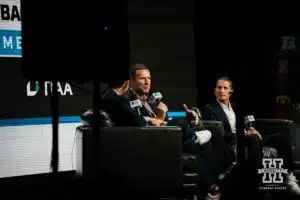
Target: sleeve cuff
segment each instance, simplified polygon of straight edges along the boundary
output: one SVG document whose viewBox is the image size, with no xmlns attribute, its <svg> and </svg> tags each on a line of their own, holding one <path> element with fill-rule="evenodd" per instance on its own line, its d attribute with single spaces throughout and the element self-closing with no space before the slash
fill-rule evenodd
<svg viewBox="0 0 300 200">
<path fill-rule="evenodd" d="M 146 116 L 144 118 L 146 122 L 149 122 L 151 118 Z"/>
</svg>

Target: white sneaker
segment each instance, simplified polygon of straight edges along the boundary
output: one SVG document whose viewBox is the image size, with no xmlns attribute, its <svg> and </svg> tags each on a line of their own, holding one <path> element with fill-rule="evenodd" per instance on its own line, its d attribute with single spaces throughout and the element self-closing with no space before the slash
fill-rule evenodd
<svg viewBox="0 0 300 200">
<path fill-rule="evenodd" d="M 300 195 L 300 188 L 298 184 L 297 185 L 298 180 L 296 180 L 296 177 L 292 174 L 294 173 L 289 173 L 287 176 L 287 181 L 286 183 L 288 187 L 294 194 L 299 195 Z"/>
<path fill-rule="evenodd" d="M 220 200 L 220 194 L 216 195 L 214 195 L 214 196 L 209 193 L 208 194 L 205 198 L 205 200 Z"/>
<path fill-rule="evenodd" d="M 197 137 L 196 141 L 195 142 L 195 143 L 199 143 L 201 145 L 206 143 L 210 140 L 212 135 L 210 131 L 208 130 L 205 130 L 201 131 L 196 131 L 195 133 Z"/>
</svg>

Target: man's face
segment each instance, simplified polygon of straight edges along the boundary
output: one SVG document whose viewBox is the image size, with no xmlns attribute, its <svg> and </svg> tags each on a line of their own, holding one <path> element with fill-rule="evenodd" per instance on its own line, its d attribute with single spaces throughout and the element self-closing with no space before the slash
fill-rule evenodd
<svg viewBox="0 0 300 200">
<path fill-rule="evenodd" d="M 147 69 L 140 69 L 142 70 L 138 70 L 137 69 L 135 78 L 132 82 L 132 87 L 135 91 L 139 93 L 148 94 L 151 87 L 151 75 L 149 70 Z"/>
<path fill-rule="evenodd" d="M 232 89 L 230 83 L 231 82 L 229 82 L 225 80 L 219 80 L 217 83 L 215 90 L 215 94 L 218 100 L 223 101 L 228 101 L 231 95 L 230 92 Z"/>
</svg>

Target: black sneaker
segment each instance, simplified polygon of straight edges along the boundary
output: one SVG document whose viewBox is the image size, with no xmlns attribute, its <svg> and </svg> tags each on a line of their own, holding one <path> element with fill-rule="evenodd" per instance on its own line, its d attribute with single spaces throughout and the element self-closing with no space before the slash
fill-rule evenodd
<svg viewBox="0 0 300 200">
<path fill-rule="evenodd" d="M 210 187 L 210 191 L 205 198 L 205 200 L 220 200 L 220 189 L 217 185 L 213 185 Z"/>
<path fill-rule="evenodd" d="M 209 192 L 205 198 L 205 200 L 220 200 L 220 190 L 219 186 L 215 185 L 212 185 L 209 190 Z"/>
</svg>

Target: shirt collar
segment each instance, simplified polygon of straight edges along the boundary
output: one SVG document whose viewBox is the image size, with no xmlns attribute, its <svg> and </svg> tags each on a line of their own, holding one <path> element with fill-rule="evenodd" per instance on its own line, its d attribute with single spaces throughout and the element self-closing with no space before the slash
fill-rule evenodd
<svg viewBox="0 0 300 200">
<path fill-rule="evenodd" d="M 225 104 L 221 102 L 217 99 L 218 102 L 222 108 L 223 109 L 232 109 L 230 102 L 229 101 L 228 105 L 225 105 Z"/>
<path fill-rule="evenodd" d="M 114 89 L 113 90 L 117 95 L 121 95 L 119 92 Z"/>
<path fill-rule="evenodd" d="M 131 92 L 137 96 L 137 98 L 143 102 L 145 102 L 147 99 L 148 98 L 147 95 L 145 95 L 141 96 L 136 93 L 132 88 L 130 88 Z"/>
</svg>

